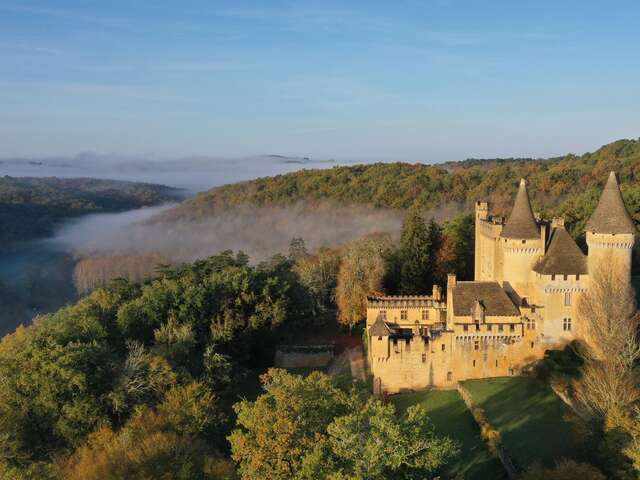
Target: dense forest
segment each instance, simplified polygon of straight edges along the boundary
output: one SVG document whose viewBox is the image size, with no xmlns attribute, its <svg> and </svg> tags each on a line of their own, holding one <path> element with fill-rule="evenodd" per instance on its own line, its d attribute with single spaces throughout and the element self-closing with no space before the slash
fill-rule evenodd
<svg viewBox="0 0 640 480">
<path fill-rule="evenodd" d="M 296 240 L 288 257 L 280 255 L 252 267 L 244 254 L 227 252 L 174 269 L 164 269 L 156 280 L 137 285 L 120 279 L 54 314 L 46 316 L 2 339 L 0 350 L 0 477 L 15 479 L 39 478 L 92 479 L 232 479 L 238 474 L 244 479 L 397 478 L 423 478 L 457 454 L 458 446 L 448 438 L 437 435 L 422 408 L 417 405 L 398 417 L 394 408 L 370 397 L 370 386 L 315 373 L 305 378 L 274 369 L 261 376 L 263 394 L 256 399 L 249 380 L 272 363 L 275 344 L 310 326 L 327 300 L 324 287 L 336 279 L 326 275 L 326 252 L 314 257 Z M 367 445 L 359 445 L 356 433 L 368 429 Z M 377 451 L 381 441 L 387 445 L 385 452 Z"/>
<path fill-rule="evenodd" d="M 92 213 L 116 212 L 159 204 L 179 197 L 179 191 L 167 186 L 143 183 L 85 178 L 58 178 L 54 177 L 40 178 L 22 177 L 18 178 L 5 176 L 0 178 L 0 245 L 40 238 L 51 235 L 56 225 L 62 220 Z"/>
<path fill-rule="evenodd" d="M 310 205 L 331 202 L 337 205 L 361 204 L 379 208 L 406 209 L 416 203 L 424 210 L 433 210 L 454 204 L 470 212 L 475 201 L 486 200 L 493 203 L 497 214 L 507 214 L 520 178 L 527 178 L 533 207 L 545 216 L 564 215 L 570 232 L 576 236 L 581 232 L 588 217 L 594 208 L 609 171 L 613 170 L 618 173 L 625 200 L 635 220 L 640 222 L 640 185 L 637 181 L 640 177 L 640 140 L 619 140 L 590 153 L 547 159 L 506 159 L 470 160 L 437 165 L 398 163 L 380 163 L 352 166 L 342 166 L 320 170 L 305 169 L 292 173 L 226 185 L 209 190 L 165 213 L 163 218 L 184 219 L 197 219 L 215 215 L 227 209 L 243 205 L 292 205 L 304 202 Z"/>
</svg>

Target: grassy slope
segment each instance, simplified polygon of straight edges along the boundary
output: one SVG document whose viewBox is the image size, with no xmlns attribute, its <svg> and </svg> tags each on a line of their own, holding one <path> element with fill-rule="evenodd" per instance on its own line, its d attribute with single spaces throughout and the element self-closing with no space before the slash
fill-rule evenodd
<svg viewBox="0 0 640 480">
<path fill-rule="evenodd" d="M 580 231 L 594 207 L 609 170 L 615 170 L 619 173 L 627 202 L 636 220 L 640 222 L 640 186 L 632 184 L 634 180 L 640 178 L 640 140 L 621 140 L 605 146 L 595 152 L 578 156 L 572 155 L 546 160 L 496 160 L 449 163 L 445 166 L 399 163 L 359 165 L 321 170 L 306 170 L 218 187 L 203 193 L 166 214 L 166 218 L 195 219 L 210 216 L 230 207 L 272 205 L 290 205 L 302 202 L 330 202 L 342 205 L 363 204 L 381 208 L 407 208 L 417 200 L 424 208 L 436 208 L 452 203 L 461 204 L 470 210 L 474 201 L 484 199 L 493 201 L 497 213 L 508 213 L 519 178 L 524 177 L 528 179 L 534 207 L 546 215 L 563 214 L 576 233 Z"/>
<path fill-rule="evenodd" d="M 452 464 L 448 465 L 444 472 L 445 478 L 453 478 L 457 475 L 462 475 L 465 480 L 504 479 L 506 475 L 499 461 L 490 454 L 480 437 L 478 428 L 457 391 L 430 391 L 395 395 L 391 399 L 400 413 L 404 412 L 409 406 L 420 403 L 424 404 L 429 412 L 437 432 L 448 436 L 461 443 L 461 454 Z"/>
<path fill-rule="evenodd" d="M 479 380 L 464 381 L 465 387 L 469 390 L 477 405 L 484 409 L 489 422 L 502 434 L 503 441 L 514 461 L 521 467 L 527 467 L 537 459 L 548 465 L 553 465 L 555 461 L 563 457 L 581 458 L 584 454 L 584 447 L 575 436 L 570 420 L 573 416 L 565 405 L 553 392 L 548 385 L 534 378 L 528 377 L 510 377 Z"/>
</svg>

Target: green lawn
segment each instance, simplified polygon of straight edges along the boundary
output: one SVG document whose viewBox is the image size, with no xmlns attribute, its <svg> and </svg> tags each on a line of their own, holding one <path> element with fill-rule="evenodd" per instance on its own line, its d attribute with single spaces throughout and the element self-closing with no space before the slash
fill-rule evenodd
<svg viewBox="0 0 640 480">
<path fill-rule="evenodd" d="M 536 459 L 547 465 L 553 465 L 558 458 L 567 457 L 579 459 L 583 458 L 585 445 L 581 444 L 574 433 L 572 422 L 578 421 L 568 408 L 553 392 L 548 385 L 535 378 L 529 377 L 504 377 L 495 379 L 472 380 L 464 382 L 464 386 L 468 389 L 477 405 L 484 409 L 488 420 L 502 435 L 503 442 L 515 463 L 522 468 L 529 466 Z"/>
<path fill-rule="evenodd" d="M 499 461 L 490 454 L 480 437 L 479 430 L 466 406 L 457 391 L 434 391 L 400 394 L 391 397 L 391 400 L 395 405 L 399 412 L 403 412 L 411 405 L 422 403 L 428 410 L 437 433 L 448 436 L 460 443 L 461 454 L 447 466 L 442 474 L 442 479 L 452 479 L 461 474 L 465 480 L 501 480 L 507 478 L 505 473 Z"/>
</svg>

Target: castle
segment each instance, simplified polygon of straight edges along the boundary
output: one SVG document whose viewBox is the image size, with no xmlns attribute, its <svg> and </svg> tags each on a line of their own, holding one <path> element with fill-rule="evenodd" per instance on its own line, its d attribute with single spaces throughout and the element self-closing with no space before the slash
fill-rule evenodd
<svg viewBox="0 0 640 480">
<path fill-rule="evenodd" d="M 581 334 L 576 315 L 576 304 L 589 286 L 589 273 L 603 262 L 613 259 L 631 276 L 631 260 L 636 228 L 624 204 L 616 176 L 611 172 L 596 209 L 586 225 L 588 255 L 584 255 L 565 229 L 563 219 L 543 220 L 533 214 L 525 181 L 521 180 L 512 211 L 506 222 L 491 215 L 487 202 L 477 202 L 475 208 L 475 272 L 473 281 L 458 281 L 453 273 L 448 276 L 445 297 L 439 286 L 435 286 L 431 295 L 409 296 L 369 296 L 367 301 L 368 360 L 374 379 L 374 392 L 388 394 L 431 387 L 449 387 L 461 380 L 517 374 L 523 367 L 544 356 L 545 350 L 561 347 Z"/>
</svg>

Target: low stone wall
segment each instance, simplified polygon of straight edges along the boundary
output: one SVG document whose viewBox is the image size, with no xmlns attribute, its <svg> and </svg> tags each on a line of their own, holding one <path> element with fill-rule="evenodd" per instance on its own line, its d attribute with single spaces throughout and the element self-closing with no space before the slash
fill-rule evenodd
<svg viewBox="0 0 640 480">
<path fill-rule="evenodd" d="M 281 346 L 277 348 L 275 356 L 275 366 L 281 368 L 315 368 L 326 367 L 333 360 L 335 347 L 332 343 L 325 345 L 291 345 Z"/>
<path fill-rule="evenodd" d="M 484 410 L 479 407 L 475 404 L 469 391 L 458 381 L 457 389 L 481 431 L 481 436 L 487 445 L 489 449 L 501 462 L 508 476 L 511 480 L 519 478 L 518 471 L 502 443 L 501 436 L 499 432 L 491 425 L 484 414 Z"/>
</svg>

